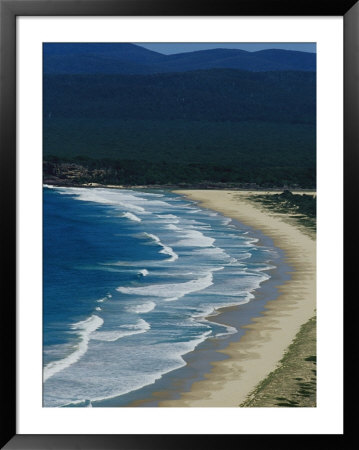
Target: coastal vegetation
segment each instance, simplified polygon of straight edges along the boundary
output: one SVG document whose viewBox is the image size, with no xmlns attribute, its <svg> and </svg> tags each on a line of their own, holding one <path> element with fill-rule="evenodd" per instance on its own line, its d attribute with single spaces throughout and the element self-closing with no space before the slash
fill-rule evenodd
<svg viewBox="0 0 359 450">
<path fill-rule="evenodd" d="M 254 188 L 258 187 L 271 188 L 282 187 L 286 185 L 294 189 L 301 187 L 310 188 L 315 188 L 315 172 L 309 168 L 305 170 L 294 167 L 239 167 L 227 165 L 217 165 L 211 162 L 196 163 L 174 162 L 161 161 L 157 162 L 145 160 L 124 160 L 96 159 L 80 156 L 73 158 L 60 157 L 49 155 L 44 162 L 43 171 L 45 183 L 80 185 L 86 183 L 110 184 L 127 186 L 146 185 L 163 185 L 185 187 L 213 187 Z"/>
<path fill-rule="evenodd" d="M 281 360 L 277 369 L 270 373 L 256 388 L 240 406 L 243 407 L 316 407 L 316 317 L 313 317 L 301 327 L 296 337 Z"/>
<path fill-rule="evenodd" d="M 303 226 L 313 233 L 315 233 L 316 227 L 316 195 L 312 194 L 293 194 L 290 190 L 285 190 L 279 194 L 269 194 L 253 196 L 253 200 L 261 203 L 263 206 L 276 212 L 283 213 L 295 220 L 298 224 Z"/>
</svg>

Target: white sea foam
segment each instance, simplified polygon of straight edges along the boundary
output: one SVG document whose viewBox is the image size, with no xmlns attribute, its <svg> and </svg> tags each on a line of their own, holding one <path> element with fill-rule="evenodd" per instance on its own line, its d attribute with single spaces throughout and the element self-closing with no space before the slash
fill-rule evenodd
<svg viewBox="0 0 359 450">
<path fill-rule="evenodd" d="M 171 219 L 178 221 L 178 216 L 171 214 L 157 214 L 157 218 L 158 217 L 162 219 L 166 219 L 169 220 L 167 219 L 173 220 Z"/>
<path fill-rule="evenodd" d="M 142 319 L 139 319 L 136 324 L 121 325 L 117 330 L 105 331 L 97 331 L 91 334 L 91 338 L 92 340 L 112 342 L 124 337 L 147 332 L 151 328 L 149 323 Z"/>
<path fill-rule="evenodd" d="M 171 262 L 174 261 L 178 259 L 178 255 L 174 252 L 172 248 L 162 243 L 158 236 L 149 233 L 145 233 L 145 235 L 154 241 L 160 246 L 162 247 L 162 251 L 161 249 L 159 253 L 166 254 L 170 256 L 170 258 L 166 260 Z"/>
<path fill-rule="evenodd" d="M 248 259 L 252 257 L 252 254 L 248 252 L 244 252 L 239 255 L 237 255 L 237 260 L 243 260 Z"/>
<path fill-rule="evenodd" d="M 215 306 L 208 306 L 199 314 L 195 314 L 192 318 L 193 322 L 196 323 L 200 322 L 200 323 L 208 325 L 211 327 L 213 326 L 212 322 L 208 320 L 208 317 L 216 317 L 219 313 Z M 214 337 L 218 337 L 227 336 L 237 333 L 238 331 L 236 328 L 229 325 L 220 323 L 215 321 L 216 326 L 220 327 L 225 328 L 224 332 L 215 333 Z M 217 308 L 220 307 L 238 306 L 238 303 L 231 303 L 233 304 L 218 305 Z"/>
<path fill-rule="evenodd" d="M 181 229 L 175 225 L 171 224 L 167 225 L 166 224 L 165 228 L 171 230 L 173 230 L 176 231 Z"/>
<path fill-rule="evenodd" d="M 182 283 L 168 284 L 156 284 L 140 287 L 119 287 L 115 290 L 125 294 L 142 295 L 158 297 L 163 297 L 170 301 L 176 300 L 190 293 L 203 290 L 212 285 L 213 283 L 213 277 L 212 273 L 210 273 L 203 277 Z"/>
<path fill-rule="evenodd" d="M 205 257 L 210 260 L 218 260 L 219 257 L 221 261 L 225 262 L 229 262 L 234 259 L 225 251 L 225 250 L 220 247 L 216 247 L 214 246 L 212 247 L 203 247 L 199 249 L 193 249 L 191 252 L 193 256 L 197 256 L 198 255 L 202 257 Z"/>
<path fill-rule="evenodd" d="M 63 188 L 59 193 L 64 194 L 75 195 L 76 200 L 98 203 L 109 205 L 118 206 L 135 211 L 141 212 L 145 212 L 145 208 L 136 204 L 136 198 L 134 195 L 130 195 L 124 191 L 115 190 L 109 189 L 98 188 L 94 189 L 80 188 Z"/>
<path fill-rule="evenodd" d="M 44 368 L 43 378 L 44 382 L 51 377 L 57 373 L 65 369 L 75 363 L 86 353 L 91 334 L 96 330 L 102 326 L 104 322 L 103 319 L 96 315 L 93 315 L 86 320 L 73 324 L 71 328 L 76 331 L 79 335 L 81 339 L 77 345 L 75 351 L 66 357 L 61 360 L 55 361 L 50 363 L 46 366 Z"/>
<path fill-rule="evenodd" d="M 107 300 L 113 297 L 112 296 L 109 292 L 107 295 L 106 293 L 106 296 L 97 300 L 98 303 L 102 303 Z"/>
<path fill-rule="evenodd" d="M 187 213 L 192 214 L 197 213 L 202 211 L 199 209 L 188 209 L 190 210 L 186 211 Z"/>
<path fill-rule="evenodd" d="M 267 265 L 265 266 L 259 266 L 255 267 L 255 271 L 256 270 L 260 272 L 268 270 L 272 270 L 277 268 L 277 266 L 271 265 Z"/>
<path fill-rule="evenodd" d="M 142 276 L 147 276 L 149 273 L 147 269 L 143 269 L 139 271 L 138 274 Z"/>
<path fill-rule="evenodd" d="M 148 301 L 148 302 L 143 303 L 130 306 L 126 307 L 126 311 L 139 314 L 143 313 L 147 313 L 151 311 L 156 307 L 156 303 L 152 301 Z"/>
<path fill-rule="evenodd" d="M 259 248 L 254 245 L 254 244 L 260 241 L 256 238 L 250 238 L 247 236 L 245 236 L 237 235 L 237 233 L 233 236 L 240 240 L 240 245 L 243 246 L 248 247 L 252 249 L 256 249 Z"/>
<path fill-rule="evenodd" d="M 215 241 L 215 239 L 204 235 L 204 234 L 199 231 L 190 229 L 192 230 L 187 230 L 184 232 L 183 239 L 180 239 L 177 243 L 176 241 L 176 246 L 200 247 L 213 247 L 213 245 Z"/>
<path fill-rule="evenodd" d="M 132 221 L 137 222 L 141 222 L 141 219 L 132 213 L 128 212 L 124 213 L 123 213 L 122 217 L 124 217 Z"/>
<path fill-rule="evenodd" d="M 153 383 L 167 373 L 186 365 L 183 356 L 192 351 L 201 343 L 211 335 L 212 331 L 208 330 L 191 340 L 174 343 L 162 343 L 158 344 L 157 352 L 151 353 L 152 359 L 152 365 L 144 372 L 139 376 L 128 376 L 128 368 L 126 367 L 124 373 L 118 365 L 117 361 L 123 359 L 125 355 L 121 351 L 121 345 L 116 348 L 111 348 L 111 353 L 118 351 L 117 358 L 108 358 L 115 363 L 110 363 L 110 367 L 106 365 L 106 371 L 107 377 L 102 375 L 102 383 L 92 383 L 80 382 L 76 384 L 77 389 L 75 392 L 71 385 L 67 388 L 58 391 L 56 396 L 49 395 L 45 397 L 45 406 L 58 406 L 81 405 L 87 406 L 88 402 L 94 402 L 112 398 L 132 392 L 149 385 Z M 131 358 L 126 361 L 126 366 L 130 366 L 130 370 L 134 371 L 133 363 L 138 371 L 137 358 L 142 361 L 148 356 L 148 349 L 137 348 L 137 357 L 132 363 Z M 166 354 L 166 360 L 162 357 Z M 116 384 L 112 381 L 116 379 Z M 90 398 L 92 400 L 84 400 Z"/>
<path fill-rule="evenodd" d="M 237 333 L 238 330 L 235 328 L 231 326 L 225 325 L 223 325 L 226 329 L 226 331 L 221 333 L 218 333 L 214 336 L 217 338 L 219 337 L 231 335 Z M 220 324 L 216 322 L 217 325 L 221 325 L 223 324 Z"/>
<path fill-rule="evenodd" d="M 95 310 L 97 311 L 101 311 L 102 310 L 101 307 L 96 307 Z"/>
<path fill-rule="evenodd" d="M 141 191 L 139 195 L 141 195 L 143 197 L 163 197 L 166 195 L 157 193 L 149 192 L 143 192 Z"/>
<path fill-rule="evenodd" d="M 156 216 L 160 218 L 161 218 L 161 222 L 159 223 L 176 224 L 180 222 L 178 218 L 164 218 L 159 215 Z"/>
<path fill-rule="evenodd" d="M 220 271 L 224 269 L 224 266 L 219 266 L 221 267 L 213 267 L 209 269 L 211 272 Z"/>
<path fill-rule="evenodd" d="M 210 225 L 203 224 L 200 222 L 195 221 L 196 224 L 194 225 L 190 225 L 189 224 L 188 229 L 205 230 L 211 230 L 212 228 L 212 226 Z"/>
<path fill-rule="evenodd" d="M 165 298 L 166 303 L 167 302 L 170 302 L 178 300 L 180 297 L 171 297 L 169 298 Z"/>
</svg>

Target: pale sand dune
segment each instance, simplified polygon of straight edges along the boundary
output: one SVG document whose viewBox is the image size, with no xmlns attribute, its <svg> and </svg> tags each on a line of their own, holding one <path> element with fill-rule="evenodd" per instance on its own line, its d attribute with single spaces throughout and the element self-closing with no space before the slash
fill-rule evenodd
<svg viewBox="0 0 359 450">
<path fill-rule="evenodd" d="M 273 239 L 275 245 L 284 250 L 287 262 L 294 270 L 289 281 L 279 287 L 280 295 L 276 300 L 268 302 L 265 312 L 246 327 L 247 331 L 239 342 L 230 344 L 223 352 L 231 358 L 214 363 L 211 372 L 206 375 L 206 379 L 193 384 L 190 392 L 183 393 L 180 399 L 160 402 L 160 406 L 169 406 L 178 407 L 182 406 L 205 407 L 216 406 L 225 407 L 238 406 L 261 380 L 265 378 L 276 366 L 302 325 L 314 315 L 316 304 L 316 242 L 306 234 L 302 233 L 298 227 L 284 221 L 285 216 L 263 210 L 259 204 L 250 201 L 250 196 L 261 192 L 211 190 L 188 190 L 175 192 L 182 194 L 193 200 L 199 201 L 201 206 L 218 211 L 225 215 L 257 229 Z"/>
</svg>

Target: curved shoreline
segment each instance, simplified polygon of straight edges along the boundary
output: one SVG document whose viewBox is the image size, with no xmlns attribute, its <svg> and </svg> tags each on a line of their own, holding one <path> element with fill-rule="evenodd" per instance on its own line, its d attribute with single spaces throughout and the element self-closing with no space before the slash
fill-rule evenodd
<svg viewBox="0 0 359 450">
<path fill-rule="evenodd" d="M 232 407 L 239 406 L 262 380 L 277 367 L 278 363 L 304 323 L 314 315 L 316 303 L 316 242 L 297 227 L 285 221 L 286 216 L 261 209 L 259 205 L 250 201 L 250 196 L 259 192 L 215 190 L 191 190 L 181 191 L 177 190 L 176 193 L 184 195 L 190 199 L 199 202 L 200 206 L 217 211 L 226 216 L 239 221 L 246 225 L 259 230 L 273 240 L 274 244 L 285 252 L 285 261 L 294 269 L 290 280 L 278 287 L 279 297 L 275 300 L 269 300 L 260 316 L 253 319 L 251 324 L 244 326 L 246 332 L 238 342 L 232 342 L 224 350 L 217 350 L 229 358 L 213 362 L 211 371 L 205 375 L 205 379 L 193 383 L 189 392 L 181 393 L 180 399 L 161 401 L 158 406 L 180 407 L 184 406 L 205 407 L 215 406 L 220 407 Z"/>
</svg>

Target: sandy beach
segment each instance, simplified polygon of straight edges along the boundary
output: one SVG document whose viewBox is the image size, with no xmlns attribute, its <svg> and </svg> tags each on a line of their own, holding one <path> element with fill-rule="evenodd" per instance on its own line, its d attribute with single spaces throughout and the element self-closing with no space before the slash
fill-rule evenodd
<svg viewBox="0 0 359 450">
<path fill-rule="evenodd" d="M 159 406 L 182 407 L 182 406 L 205 407 L 217 406 L 224 407 L 232 407 L 239 406 L 262 380 L 277 367 L 280 360 L 302 326 L 315 314 L 316 302 L 316 244 L 315 239 L 287 218 L 284 214 L 276 213 L 266 210 L 258 203 L 251 201 L 251 196 L 266 193 L 257 191 L 197 190 L 175 191 L 197 202 L 202 207 L 217 211 L 248 226 L 253 227 L 272 239 L 275 245 L 284 251 L 286 262 L 293 270 L 290 280 L 278 287 L 280 297 L 267 303 L 265 310 L 260 316 L 253 319 L 252 323 L 245 326 L 246 332 L 239 342 L 233 342 L 226 348 L 220 351 L 230 358 L 212 363 L 212 370 L 205 375 L 205 379 L 193 383 L 190 391 L 181 394 L 179 399 L 159 402 Z"/>
</svg>

